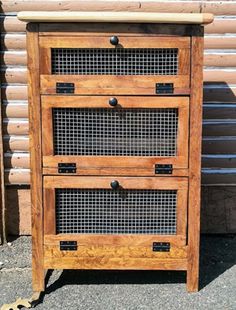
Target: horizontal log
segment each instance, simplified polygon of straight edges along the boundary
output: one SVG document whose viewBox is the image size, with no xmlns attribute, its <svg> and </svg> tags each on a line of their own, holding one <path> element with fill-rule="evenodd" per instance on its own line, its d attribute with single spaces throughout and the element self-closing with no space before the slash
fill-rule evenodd
<svg viewBox="0 0 236 310">
<path fill-rule="evenodd" d="M 236 137 L 203 137 L 202 146 L 202 154 L 227 154 L 236 154 Z"/>
<path fill-rule="evenodd" d="M 236 69 L 212 69 L 206 68 L 204 71 L 204 81 L 217 82 L 223 82 L 229 84 L 236 84 Z M 3 69 L 1 70 L 1 74 L 2 82 L 4 83 L 13 84 L 17 83 L 18 84 L 26 84 L 27 82 L 27 71 L 26 67 L 24 68 L 15 67 L 11 68 Z"/>
<path fill-rule="evenodd" d="M 28 120 L 20 119 L 3 119 L 3 132 L 6 136 L 6 134 L 11 135 L 27 135 L 29 130 L 29 125 Z"/>
<path fill-rule="evenodd" d="M 15 16 L 0 16 L 0 31 L 3 32 L 25 32 L 26 30 L 26 23 L 21 21 Z"/>
<path fill-rule="evenodd" d="M 12 168 L 14 169 L 5 169 L 5 181 L 6 185 L 19 185 L 30 184 L 30 170 L 28 169 L 16 169 Z"/>
<path fill-rule="evenodd" d="M 235 118 L 236 120 L 236 104 L 226 103 L 205 103 L 203 107 L 203 118 L 206 119 L 231 119 Z M 26 101 L 3 101 L 3 117 L 6 118 L 28 118 L 28 102 Z"/>
<path fill-rule="evenodd" d="M 217 155 L 202 155 L 202 167 L 205 168 L 232 168 L 236 167 L 236 154 L 219 154 Z M 26 169 L 30 169 L 29 153 L 19 153 L 15 152 L 17 153 L 5 153 L 4 158 L 4 160 L 5 168 L 9 169 L 11 168 Z"/>
<path fill-rule="evenodd" d="M 26 101 L 14 101 L 6 102 L 8 101 L 3 101 L 2 109 L 3 111 L 3 117 L 6 118 L 28 118 L 28 102 Z"/>
<path fill-rule="evenodd" d="M 227 83 L 218 83 L 212 82 L 214 83 L 205 83 L 204 85 L 204 89 L 203 94 L 204 102 L 236 102 L 236 86 L 234 85 L 227 85 Z"/>
<path fill-rule="evenodd" d="M 207 0 L 203 0 L 202 2 L 201 0 L 201 12 L 205 12 L 212 13 L 215 15 L 236 15 L 236 4 L 234 0 L 218 1 L 219 0 L 212 1 Z"/>
<path fill-rule="evenodd" d="M 12 33 L 8 33 L 6 34 L 1 34 L 0 41 L 2 50 L 25 50 L 26 48 L 26 34 L 18 34 Z"/>
<path fill-rule="evenodd" d="M 206 82 L 219 82 L 229 84 L 236 84 L 236 68 L 234 69 L 229 69 L 225 68 L 219 69 L 212 69 L 206 68 L 203 75 L 205 83 Z"/>
<path fill-rule="evenodd" d="M 229 18 L 218 18 L 216 17 L 212 23 L 207 25 L 206 25 L 204 29 L 206 34 L 218 34 L 235 33 L 236 31 L 236 19 L 228 17 Z"/>
<path fill-rule="evenodd" d="M 236 166 L 236 154 L 218 154 L 216 155 L 203 155 L 202 158 L 202 167 L 205 168 L 213 168 L 217 169 L 222 168 L 235 168 Z"/>
<path fill-rule="evenodd" d="M 207 49 L 236 49 L 236 40 L 235 36 L 231 36 L 229 35 L 225 36 L 221 35 L 217 36 L 212 35 L 214 36 L 208 35 L 210 36 L 205 36 L 204 41 L 204 48 Z"/>
<path fill-rule="evenodd" d="M 216 83 L 209 84 L 205 84 L 204 87 L 204 100 L 205 102 L 209 101 L 218 102 L 236 102 L 236 86 L 232 85 L 222 84 L 217 83 Z M 27 86 L 25 85 L 11 85 L 7 86 L 3 86 L 2 89 L 2 96 L 3 100 L 27 100 Z"/>
<path fill-rule="evenodd" d="M 28 99 L 27 90 L 27 85 L 10 85 L 6 86 L 2 86 L 2 99 L 5 100 L 9 101 L 12 100 L 26 100 Z"/>
<path fill-rule="evenodd" d="M 220 51 L 220 50 L 216 52 L 217 51 L 206 50 L 204 54 L 204 64 L 205 66 L 214 67 L 236 67 L 236 52 L 227 52 L 227 50 Z"/>
<path fill-rule="evenodd" d="M 203 119 L 236 119 L 236 104 L 216 103 L 209 104 L 205 103 L 203 106 Z"/>
<path fill-rule="evenodd" d="M 62 10 L 73 11 L 132 11 L 155 12 L 177 12 L 185 13 L 192 12 L 199 13 L 201 12 L 212 13 L 216 15 L 236 15 L 236 6 L 235 1 L 210 1 L 206 0 L 200 1 L 140 1 L 133 0 L 127 1 L 95 1 L 73 1 L 63 0 L 59 2 L 55 1 L 35 1 L 37 0 L 30 1 L 20 0 L 16 1 L 12 0 L 3 1 L 2 6 L 2 12 L 9 13 L 23 11 L 43 11 L 58 11 Z"/>
<path fill-rule="evenodd" d="M 29 153 L 5 153 L 4 156 L 4 164 L 5 168 L 9 169 L 10 168 L 27 169 L 29 169 L 30 168 Z"/>
<path fill-rule="evenodd" d="M 202 184 L 205 185 L 213 185 L 211 186 L 219 185 L 223 185 L 221 186 L 228 185 L 236 185 L 236 169 L 231 168 L 225 169 L 208 169 L 206 168 L 202 170 Z"/>
<path fill-rule="evenodd" d="M 213 35 L 209 35 L 205 37 L 204 41 L 204 45 L 205 49 L 236 49 L 236 41 L 234 36 L 227 35 L 227 36 L 220 35 L 218 36 Z M 8 33 L 6 34 L 2 34 L 1 37 L 2 50 L 25 50 L 26 48 L 26 35 L 24 34 L 20 34 Z"/>
<path fill-rule="evenodd" d="M 225 184 L 232 185 L 236 185 L 236 169 L 232 168 L 224 169 L 211 169 L 205 168 L 203 169 L 202 170 L 202 185 L 227 185 Z M 6 185 L 20 185 L 24 184 L 26 185 L 30 184 L 30 170 L 28 169 L 17 169 L 11 168 L 13 169 L 5 169 L 5 179 Z"/>
<path fill-rule="evenodd" d="M 222 136 L 220 137 L 227 136 L 236 136 L 236 120 L 232 120 L 228 121 L 227 120 L 223 121 L 214 121 L 210 120 L 208 121 L 204 121 L 203 124 L 203 135 L 206 136 Z"/>
<path fill-rule="evenodd" d="M 6 69 L 2 68 L 1 71 L 1 80 L 3 83 L 12 84 L 26 84 L 27 82 L 27 68 L 25 67 L 23 68 L 19 67 L 16 67 L 12 68 L 8 68 Z"/>
<path fill-rule="evenodd" d="M 13 136 L 5 135 L 3 138 L 4 149 L 6 153 L 7 151 L 11 152 L 28 152 L 29 150 L 29 137 L 27 136 Z"/>
<path fill-rule="evenodd" d="M 7 67 L 8 66 L 26 66 L 27 64 L 27 55 L 26 51 L 22 50 L 24 51 L 10 51 L 0 52 L 0 60 L 3 65 Z"/>
<path fill-rule="evenodd" d="M 164 1 L 160 2 L 150 1 L 113 1 L 101 1 L 99 0 L 95 2 L 90 0 L 86 1 L 67 1 L 63 0 L 59 2 L 55 1 L 25 1 L 23 0 L 19 1 L 15 1 L 9 0 L 2 3 L 2 11 L 6 13 L 10 12 L 29 11 L 42 11 L 42 7 L 44 11 L 125 11 L 156 12 L 179 12 L 184 13 L 193 12 L 200 13 L 200 1 L 192 2 L 194 1 L 184 1 L 184 6 L 182 1 L 168 1 L 168 6 Z"/>
</svg>

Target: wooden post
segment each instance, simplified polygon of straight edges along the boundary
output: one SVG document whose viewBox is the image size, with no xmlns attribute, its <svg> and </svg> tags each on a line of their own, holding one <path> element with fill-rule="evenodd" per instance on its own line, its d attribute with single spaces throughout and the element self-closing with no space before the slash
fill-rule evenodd
<svg viewBox="0 0 236 310">
<path fill-rule="evenodd" d="M 33 289 L 36 293 L 44 290 L 44 279 L 43 256 L 43 221 L 42 198 L 42 169 L 41 146 L 41 118 L 40 95 L 39 68 L 38 24 L 29 23 L 27 28 L 28 71 L 28 82 L 29 112 L 31 121 L 30 124 L 30 130 L 31 172 L 31 186 L 32 220 L 32 263 Z"/>
<path fill-rule="evenodd" d="M 0 244 L 1 244 L 5 243 L 7 238 L 6 223 L 6 213 L 5 194 L 5 189 L 4 170 L 4 156 L 3 141 L 2 122 L 2 108 L 1 95 L 1 91 L 0 94 L 0 101 L 1 105 L 0 112 Z"/>
<path fill-rule="evenodd" d="M 199 252 L 200 230 L 200 199 L 201 177 L 201 148 L 202 126 L 202 93 L 203 75 L 202 71 L 203 59 L 203 31 L 200 31 L 201 35 L 192 37 L 192 42 L 191 47 L 192 51 L 191 72 L 191 84 L 190 107 L 190 140 L 191 142 L 189 146 L 189 195 L 188 218 L 188 257 L 187 280 L 187 288 L 190 293 L 198 290 L 199 272 Z M 203 30 L 201 26 L 199 30 Z"/>
</svg>

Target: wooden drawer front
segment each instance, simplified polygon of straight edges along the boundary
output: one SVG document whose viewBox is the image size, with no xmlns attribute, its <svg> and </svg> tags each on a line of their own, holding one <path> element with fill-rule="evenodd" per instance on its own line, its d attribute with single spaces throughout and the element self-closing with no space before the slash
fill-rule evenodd
<svg viewBox="0 0 236 310">
<path fill-rule="evenodd" d="M 72 235 L 80 237 L 89 236 L 109 236 L 114 235 L 118 241 L 119 237 L 124 241 L 126 237 L 128 243 L 130 236 L 139 236 L 134 243 L 139 242 L 144 237 L 143 241 L 148 243 L 150 240 L 165 241 L 170 241 L 177 245 L 184 245 L 186 237 L 186 223 L 188 183 L 187 178 L 169 178 L 161 177 L 157 178 L 131 177 L 84 177 L 72 176 L 68 177 L 56 176 L 46 176 L 44 179 L 44 227 L 45 235 L 58 235 L 56 237 Z"/>
<path fill-rule="evenodd" d="M 42 130 L 43 164 L 45 174 L 58 174 L 58 163 L 76 163 L 76 174 L 125 175 L 129 174 L 155 175 L 155 165 L 162 164 L 168 164 L 173 165 L 173 175 L 184 173 L 178 170 L 188 169 L 188 119 L 189 99 L 184 97 L 128 97 L 116 96 L 117 103 L 115 107 L 109 105 L 110 96 L 91 97 L 53 96 L 41 96 L 42 108 Z"/>
<path fill-rule="evenodd" d="M 78 94 L 121 94 L 158 95 L 156 88 L 158 83 L 173 83 L 173 94 L 189 94 L 190 52 L 190 37 L 179 37 L 175 38 L 167 37 L 134 37 L 118 36 L 119 42 L 118 46 L 113 46 L 110 42 L 110 37 L 106 36 L 96 37 L 68 37 L 64 36 L 56 37 L 43 37 L 40 37 L 40 52 L 41 64 L 40 68 L 41 80 L 41 94 L 54 94 L 58 92 L 56 88 L 56 83 L 74 83 L 74 88 L 73 93 Z"/>
</svg>

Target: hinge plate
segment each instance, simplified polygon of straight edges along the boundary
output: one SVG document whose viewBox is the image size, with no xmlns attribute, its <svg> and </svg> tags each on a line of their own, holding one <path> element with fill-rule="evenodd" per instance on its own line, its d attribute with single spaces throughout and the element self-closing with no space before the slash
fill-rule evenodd
<svg viewBox="0 0 236 310">
<path fill-rule="evenodd" d="M 77 241 L 60 241 L 60 250 L 63 251 L 77 251 L 78 245 L 77 246 Z"/>
<path fill-rule="evenodd" d="M 58 173 L 76 173 L 76 164 L 74 163 L 58 163 Z"/>
<path fill-rule="evenodd" d="M 156 94 L 169 94 L 174 92 L 174 88 L 173 83 L 156 83 Z"/>
<path fill-rule="evenodd" d="M 168 242 L 153 242 L 153 251 L 158 252 L 169 252 L 170 250 L 170 243 Z"/>
<path fill-rule="evenodd" d="M 173 170 L 173 168 L 172 164 L 156 164 L 155 167 L 155 174 L 172 174 Z"/>
<path fill-rule="evenodd" d="M 63 83 L 57 82 L 56 85 L 56 93 L 74 93 L 74 83 Z"/>
</svg>

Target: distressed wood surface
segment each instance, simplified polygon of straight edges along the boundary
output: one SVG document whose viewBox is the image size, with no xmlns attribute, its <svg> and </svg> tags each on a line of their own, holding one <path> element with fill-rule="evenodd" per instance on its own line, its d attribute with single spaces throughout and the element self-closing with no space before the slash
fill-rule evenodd
<svg viewBox="0 0 236 310">
<path fill-rule="evenodd" d="M 234 157 L 236 153 L 236 137 L 227 132 L 231 127 L 223 128 L 221 122 L 222 118 L 236 119 L 233 107 L 227 106 L 236 102 L 236 86 L 225 81 L 228 68 L 235 69 L 235 38 L 231 35 L 235 34 L 235 25 L 236 5 L 235 1 L 185 1 L 184 6 L 181 1 L 168 1 L 168 6 L 166 2 L 142 1 L 96 1 L 96 8 L 99 10 L 159 12 L 208 12 L 216 14 L 214 23 L 205 27 L 206 35 L 206 46 L 204 62 L 206 66 L 222 68 L 217 75 L 219 79 L 204 87 L 204 99 L 205 103 L 212 106 L 204 110 L 204 119 L 220 120 L 220 124 L 208 125 L 202 129 L 207 133 L 206 128 L 213 128 L 221 136 L 203 136 L 203 167 L 214 169 L 212 174 L 203 172 L 202 182 L 218 185 L 236 184 L 236 175 L 234 171 Z M 43 7 L 46 11 L 65 10 L 95 10 L 94 1 L 63 1 L 58 2 L 54 1 L 28 1 L 24 0 L 16 1 L 9 0 L 2 3 L 3 14 L 0 21 L 1 36 L 2 48 L 0 55 L 4 71 L 11 66 L 12 72 L 17 70 L 19 66 L 23 68 L 26 64 L 26 52 L 25 23 L 18 21 L 15 14 L 19 11 L 28 10 L 40 11 Z M 6 179 L 9 184 L 29 184 L 29 173 L 27 161 L 21 153 L 25 154 L 29 149 L 29 140 L 27 135 L 12 135 L 5 134 L 3 140 L 5 152 L 10 152 L 9 157 L 4 159 L 6 164 Z M 4 100 L 3 113 L 4 117 L 15 118 L 28 118 L 27 107 L 16 104 L 27 100 L 27 88 L 25 84 L 15 84 L 2 85 L 2 96 Z M 222 227 L 215 226 L 215 231 L 225 232 L 229 229 L 221 223 L 222 213 L 213 211 Z M 220 192 L 225 200 L 222 200 L 226 207 L 229 198 L 225 196 L 222 189 Z M 212 222 L 210 232 L 214 231 L 214 222 Z M 13 81 L 18 83 L 16 78 L 12 76 Z M 222 130 L 217 130 L 218 125 Z M 230 221 L 229 216 L 225 221 Z M 6 14 L 14 14 L 7 17 Z M 217 110 L 214 104 L 218 105 Z M 213 212 L 212 207 L 209 212 Z M 21 200 L 22 206 L 24 200 Z"/>
<path fill-rule="evenodd" d="M 191 292 L 198 291 L 199 279 L 199 254 L 200 232 L 200 200 L 201 178 L 201 142 L 200 138 L 202 133 L 202 93 L 203 75 L 202 71 L 203 61 L 203 37 L 192 37 L 192 50 L 191 73 L 191 84 L 190 107 L 190 128 L 189 135 L 190 133 L 189 156 L 189 184 L 188 207 L 188 257 L 187 280 L 187 289 Z"/>
<path fill-rule="evenodd" d="M 30 144 L 31 164 L 30 162 L 31 170 L 31 177 L 30 181 L 31 187 L 32 233 L 32 278 L 33 290 L 37 292 L 43 291 L 45 286 L 44 279 L 43 256 L 43 211 L 42 175 L 41 126 L 41 109 L 40 105 L 39 80 L 40 65 L 39 50 L 39 46 L 38 25 L 33 24 L 29 24 L 28 27 L 27 39 L 28 61 L 28 73 L 29 93 L 28 91 L 29 99 L 29 110 L 31 122 L 30 123 Z"/>
</svg>

